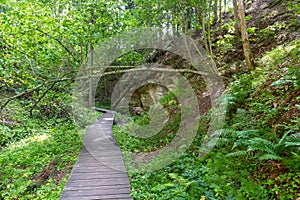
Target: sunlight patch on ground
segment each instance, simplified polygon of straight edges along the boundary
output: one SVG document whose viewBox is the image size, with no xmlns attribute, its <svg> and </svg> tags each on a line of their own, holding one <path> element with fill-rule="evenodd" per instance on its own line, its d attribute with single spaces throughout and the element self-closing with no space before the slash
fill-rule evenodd
<svg viewBox="0 0 300 200">
<path fill-rule="evenodd" d="M 21 141 L 13 143 L 8 147 L 12 149 L 21 148 L 27 146 L 31 143 L 34 142 L 42 142 L 50 138 L 49 134 L 45 133 L 41 135 L 37 135 L 24 139 L 21 140 Z"/>
</svg>

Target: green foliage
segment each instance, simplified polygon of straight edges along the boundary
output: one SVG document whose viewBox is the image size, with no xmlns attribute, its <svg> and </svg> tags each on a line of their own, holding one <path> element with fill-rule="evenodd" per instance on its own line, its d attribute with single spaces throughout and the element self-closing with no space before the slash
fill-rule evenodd
<svg viewBox="0 0 300 200">
<path fill-rule="evenodd" d="M 215 153 L 210 153 L 210 157 L 206 158 L 206 171 L 204 179 L 209 186 L 213 189 L 216 194 L 221 199 L 267 199 L 267 190 L 260 186 L 255 183 L 249 176 L 249 171 L 257 166 L 249 161 L 227 157 L 223 154 L 214 152 Z"/>
<path fill-rule="evenodd" d="M 0 1 L 0 106 L 13 96 L 23 94 L 0 111 L 0 141 L 0 199 L 58 199 L 71 168 L 81 147 L 81 135 L 77 134 L 77 127 L 73 122 L 85 127 L 99 115 L 85 115 L 87 110 L 82 109 L 78 111 L 78 118 L 73 119 L 70 104 L 72 83 L 79 67 L 83 64 L 89 53 L 90 43 L 95 46 L 112 35 L 132 27 L 154 26 L 172 30 L 186 31 L 204 28 L 204 34 L 209 33 L 207 25 L 219 27 L 211 32 L 212 47 L 221 54 L 218 65 L 223 65 L 226 59 L 226 54 L 230 52 L 230 60 L 235 59 L 235 55 L 239 56 L 240 40 L 235 34 L 234 29 L 235 21 L 224 22 L 215 20 L 216 16 L 211 17 L 209 22 L 206 14 L 212 14 L 216 0 L 209 6 L 209 1 L 147 1 L 143 0 L 131 1 L 108 1 L 100 0 L 71 1 L 59 0 L 55 1 L 34 0 L 30 1 Z M 298 91 L 300 87 L 299 53 L 300 39 L 277 47 L 256 60 L 256 70 L 248 74 L 237 74 L 230 78 L 227 88 L 228 114 L 224 130 L 219 130 L 214 133 L 220 138 L 215 149 L 203 158 L 199 157 L 199 150 L 210 119 L 209 115 L 199 117 L 200 122 L 199 132 L 189 150 L 173 163 L 158 171 L 139 174 L 129 174 L 132 187 L 132 196 L 137 199 L 299 199 L 300 162 L 299 103 Z M 158 134 L 146 139 L 136 138 L 130 133 L 138 125 L 151 125 L 149 114 L 155 112 L 156 108 L 138 117 L 126 116 L 129 123 L 123 127 L 115 126 L 113 131 L 118 142 L 124 152 L 150 152 L 161 148 L 172 141 L 179 125 L 181 115 L 178 101 L 173 94 L 169 92 L 160 102 L 166 110 L 169 120 Z M 249 27 L 251 44 L 268 48 L 283 35 L 285 30 L 291 27 L 297 31 L 299 6 L 295 1 L 286 1 L 286 9 L 290 12 L 282 17 L 293 16 L 286 21 L 278 21 L 261 30 L 256 27 Z M 144 63 L 153 49 L 130 52 L 115 60 L 115 64 L 136 66 Z M 57 159 L 61 157 L 51 174 L 36 181 L 48 164 Z M 251 22 L 258 20 L 249 15 L 245 18 Z M 196 79 L 195 89 L 203 84 Z M 274 7 L 284 2 L 280 0 L 275 2 Z M 263 45 L 256 44 L 257 41 L 263 41 Z M 206 27 L 202 27 L 202 18 Z M 33 92 L 27 92 L 37 87 Z M 103 100 L 100 104 L 109 102 Z"/>
<path fill-rule="evenodd" d="M 0 199 L 58 199 L 63 188 L 67 180 L 67 176 L 76 160 L 81 148 L 81 141 L 77 131 L 77 127 L 68 120 L 53 118 L 33 120 L 22 118 L 26 120 L 25 125 L 8 129 L 12 132 L 5 131 L 0 133 L 7 137 L 6 142 L 6 147 L 2 147 L 0 154 L 0 165 L 1 169 L 0 182 Z M 44 173 L 50 173 L 47 176 L 42 174 L 47 165 L 57 157 L 61 158 L 55 165 L 55 169 Z M 42 177 L 40 181 L 38 177 Z"/>
<path fill-rule="evenodd" d="M 288 7 L 287 5 L 288 10 L 292 10 L 294 13 L 294 14 L 298 15 L 296 14 L 300 14 L 300 7 L 298 3 L 294 1 L 288 0 L 287 3 Z"/>
<path fill-rule="evenodd" d="M 161 170 L 153 172 L 149 172 L 144 174 L 134 174 L 130 175 L 130 179 L 132 188 L 132 192 L 131 195 L 136 199 L 223 199 L 220 195 L 216 195 L 218 191 L 213 189 L 214 187 L 209 185 L 204 179 L 207 172 L 205 165 L 200 162 L 196 157 L 191 154 L 185 154 L 177 161 Z M 230 195 L 228 196 L 224 195 L 229 199 Z"/>
<path fill-rule="evenodd" d="M 228 95 L 230 99 L 228 100 L 232 103 L 229 104 L 236 104 L 236 106 L 237 106 L 245 101 L 249 95 L 253 90 L 252 85 L 252 81 L 251 81 L 253 76 L 251 75 L 246 74 L 239 77 L 235 77 L 236 80 L 235 80 L 231 82 L 229 87 L 228 88 L 228 92 L 230 95 L 230 96 Z"/>
<path fill-rule="evenodd" d="M 34 110 L 38 112 L 49 112 L 48 115 L 61 115 L 68 112 L 68 102 L 62 102 L 62 100 L 70 99 L 70 84 L 73 82 L 67 79 L 75 78 L 78 69 L 85 61 L 87 57 L 90 43 L 95 46 L 109 36 L 122 30 L 127 25 L 121 22 L 125 14 L 124 5 L 122 1 L 107 2 L 102 0 L 92 1 L 69 2 L 63 1 L 47 2 L 35 0 L 33 1 L 6 1 L 0 14 L 0 78 L 1 106 L 6 100 L 12 96 L 24 93 L 30 101 L 28 103 L 32 108 L 31 112 Z M 39 87 L 33 92 L 26 92 L 36 87 Z M 44 84 L 52 80 L 58 80 L 50 83 Z M 58 110 L 58 113 L 53 113 L 54 110 Z M 65 82 L 59 80 L 66 78 Z"/>
<path fill-rule="evenodd" d="M 132 119 L 126 120 L 127 124 L 122 127 L 117 126 L 113 127 L 113 132 L 114 130 L 116 140 L 119 141 L 120 146 L 123 151 L 140 152 L 145 152 L 152 151 L 161 147 L 171 142 L 176 133 L 178 129 L 181 117 L 177 99 L 174 93 L 170 92 L 160 99 L 161 104 L 165 109 L 168 120 L 164 122 L 165 121 L 160 120 L 162 113 L 154 106 L 152 106 L 149 111 L 144 113 L 138 117 L 132 117 Z M 158 133 L 155 132 L 153 136 L 144 138 L 142 137 L 138 137 L 135 135 L 141 132 L 146 136 L 149 131 L 151 133 L 154 129 L 149 127 L 147 131 L 147 125 L 150 125 L 159 127 L 163 122 L 162 130 L 158 130 Z M 117 116 L 117 118 L 121 118 L 125 119 L 129 116 Z M 152 116 L 154 122 L 150 122 L 150 116 Z M 160 124 L 153 124 L 158 123 Z"/>
<path fill-rule="evenodd" d="M 146 55 L 149 53 L 146 53 L 152 50 L 138 50 L 140 51 L 136 51 L 130 52 L 117 59 L 114 63 L 116 65 L 122 65 L 127 66 L 125 65 L 132 66 L 136 66 L 144 64 L 146 60 Z"/>
<path fill-rule="evenodd" d="M 296 68 L 292 67 L 294 68 L 282 68 L 281 70 L 283 74 L 287 74 L 286 75 L 282 77 L 278 80 L 274 81 L 271 85 L 272 86 L 276 86 L 280 88 L 281 89 L 283 89 L 285 85 L 291 85 L 297 89 L 299 89 L 300 87 L 300 68 Z"/>
<path fill-rule="evenodd" d="M 287 156 L 291 157 L 290 152 L 299 152 L 300 142 L 300 135 L 299 133 L 288 136 L 289 132 L 286 133 L 282 138 L 275 142 L 265 139 L 261 137 L 254 136 L 253 134 L 249 134 L 249 131 L 244 131 L 241 133 L 236 133 L 238 139 L 234 143 L 232 149 L 240 149 L 237 151 L 227 154 L 227 156 L 246 156 L 251 155 L 258 158 L 260 160 L 281 160 Z M 245 151 L 241 149 L 246 148 Z"/>
<path fill-rule="evenodd" d="M 298 197 L 299 198 L 300 197 L 299 188 L 300 180 L 300 176 L 299 172 L 295 173 L 289 173 L 281 174 L 274 179 L 276 180 L 269 179 L 261 183 L 262 184 L 264 188 L 268 189 L 269 196 L 272 198 L 276 198 L 276 196 L 279 196 L 279 199 L 294 199 Z"/>
<path fill-rule="evenodd" d="M 263 199 L 268 199 L 268 191 L 261 186 L 256 184 L 252 181 L 248 181 L 247 179 L 243 178 L 241 178 L 241 187 L 239 190 L 239 194 L 237 195 L 237 199 L 258 199 L 256 200 Z"/>
<path fill-rule="evenodd" d="M 259 61 L 260 65 L 252 74 L 237 75 L 227 88 L 228 113 L 225 129 L 215 132 L 220 138 L 217 143 L 215 150 L 203 158 L 198 157 L 197 152 L 200 148 L 202 139 L 200 133 L 195 139 L 188 152 L 172 164 L 158 171 L 140 174 L 130 174 L 132 189 L 132 196 L 136 199 L 265 199 L 294 199 L 299 197 L 299 176 L 298 172 L 300 156 L 299 117 L 294 117 L 288 121 L 279 121 L 284 113 L 288 113 L 293 109 L 296 113 L 299 106 L 299 98 L 292 96 L 293 91 L 297 91 L 299 85 L 298 80 L 298 41 L 294 41 L 283 47 L 279 47 L 268 53 Z M 118 140 L 124 137 L 120 142 L 121 146 L 125 143 L 134 148 L 148 146 L 138 140 L 122 135 Z M 176 100 L 169 94 L 164 97 L 161 102 L 171 108 L 176 108 Z M 135 123 L 147 124 L 147 115 L 140 118 L 135 119 Z M 275 102 L 281 103 L 293 97 L 284 107 L 277 106 Z M 270 126 L 271 122 L 276 122 L 277 132 Z M 205 121 L 209 120 L 209 116 L 202 116 L 198 118 Z M 156 146 L 153 150 L 160 147 L 154 144 L 160 139 L 150 141 Z M 201 129 L 205 132 L 205 125 L 201 123 Z M 120 136 L 120 133 L 116 133 L 116 137 Z M 118 127 L 120 132 L 122 132 L 122 128 Z M 279 102 L 279 98 L 284 99 Z M 276 168 L 277 164 L 281 167 Z"/>
</svg>

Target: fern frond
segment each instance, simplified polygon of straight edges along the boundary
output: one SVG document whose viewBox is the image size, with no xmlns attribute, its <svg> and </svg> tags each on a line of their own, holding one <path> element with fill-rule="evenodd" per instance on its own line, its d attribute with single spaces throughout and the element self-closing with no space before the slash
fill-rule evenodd
<svg viewBox="0 0 300 200">
<path fill-rule="evenodd" d="M 278 143 L 280 144 L 284 141 L 288 134 L 288 133 L 289 132 L 285 133 Z"/>
<path fill-rule="evenodd" d="M 238 147 L 241 147 L 249 145 L 248 144 L 247 140 L 236 140 L 238 141 L 234 142 L 232 149 L 232 150 Z"/>
<path fill-rule="evenodd" d="M 293 142 L 300 142 L 300 132 L 298 133 L 296 133 L 291 135 L 287 137 L 286 141 Z"/>
<path fill-rule="evenodd" d="M 288 137 L 290 137 L 300 139 L 300 132 L 293 134 Z"/>
<path fill-rule="evenodd" d="M 252 145 L 258 148 L 262 148 L 259 150 L 267 152 L 272 153 L 275 151 L 281 150 L 282 145 L 281 144 L 277 144 L 265 139 L 261 138 L 253 138 L 251 141 L 251 145 Z"/>
<path fill-rule="evenodd" d="M 276 154 L 273 150 L 262 144 L 256 144 L 252 145 L 248 146 L 248 147 L 247 151 L 251 152 L 255 151 L 262 152 L 266 152 L 270 154 Z"/>
<path fill-rule="evenodd" d="M 253 144 L 257 143 L 255 144 L 263 144 L 271 148 L 272 146 L 273 148 L 275 144 L 268 140 L 261 138 L 257 137 L 252 139 L 251 140 L 252 145 Z"/>
<path fill-rule="evenodd" d="M 220 147 L 224 145 L 228 145 L 230 142 L 230 140 L 226 138 L 219 138 L 219 140 L 217 142 L 216 147 Z"/>
<path fill-rule="evenodd" d="M 226 129 L 222 129 L 221 136 L 223 137 L 230 138 L 236 135 L 236 131 L 233 129 L 228 128 Z"/>
<path fill-rule="evenodd" d="M 217 130 L 213 132 L 210 136 L 211 137 L 219 137 L 225 133 L 226 133 L 226 130 L 224 129 L 219 129 L 221 130 Z"/>
<path fill-rule="evenodd" d="M 295 146 L 293 147 L 298 146 L 300 147 L 300 142 L 285 142 L 284 145 L 285 143 L 285 147 L 288 147 Z"/>
<path fill-rule="evenodd" d="M 261 156 L 260 155 L 259 160 L 281 160 L 283 159 L 279 156 L 275 154 L 265 154 Z"/>
<path fill-rule="evenodd" d="M 294 157 L 300 160 L 300 155 L 294 152 L 291 152 Z"/>
<path fill-rule="evenodd" d="M 256 136 L 256 135 L 258 132 L 258 130 L 254 129 L 250 129 L 248 130 L 236 131 L 237 137 L 241 139 L 248 139 L 254 136 Z"/>
<path fill-rule="evenodd" d="M 249 154 L 249 152 L 242 150 L 240 151 L 238 151 L 230 153 L 227 154 L 226 157 L 233 157 L 238 156 L 236 157 L 245 156 Z"/>
</svg>

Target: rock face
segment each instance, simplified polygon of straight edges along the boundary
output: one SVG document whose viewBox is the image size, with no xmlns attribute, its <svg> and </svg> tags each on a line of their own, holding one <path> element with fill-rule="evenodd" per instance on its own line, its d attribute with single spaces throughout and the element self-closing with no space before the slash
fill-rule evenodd
<svg viewBox="0 0 300 200">
<path fill-rule="evenodd" d="M 168 91 L 169 90 L 164 87 L 156 84 L 148 84 L 136 90 L 133 94 L 130 101 L 130 107 L 131 107 L 133 111 L 138 110 L 139 112 L 134 114 L 139 114 L 143 112 L 144 111 L 148 111 L 150 108 L 150 106 L 155 104 L 159 103 L 160 98 L 162 98 Z"/>
<path fill-rule="evenodd" d="M 141 94 L 141 98 L 142 108 L 145 110 L 149 110 L 151 105 L 159 103 L 159 99 L 163 97 L 167 92 L 167 89 L 161 86 L 157 85 L 148 85 L 147 87 L 146 85 L 146 90 L 142 93 Z"/>
</svg>

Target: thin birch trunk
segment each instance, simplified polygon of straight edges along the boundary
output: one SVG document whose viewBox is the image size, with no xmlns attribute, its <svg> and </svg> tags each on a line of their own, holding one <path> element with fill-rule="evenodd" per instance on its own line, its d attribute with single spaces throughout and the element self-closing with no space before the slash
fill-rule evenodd
<svg viewBox="0 0 300 200">
<path fill-rule="evenodd" d="M 240 24 L 242 39 L 244 53 L 246 64 L 249 70 L 253 70 L 253 62 L 251 54 L 250 44 L 248 36 L 246 22 L 245 18 L 245 14 L 243 0 L 238 0 L 239 4 L 238 5 L 239 16 L 240 20 Z"/>
</svg>

